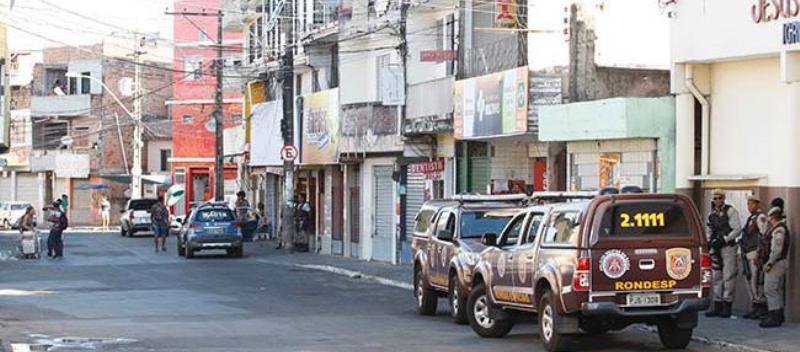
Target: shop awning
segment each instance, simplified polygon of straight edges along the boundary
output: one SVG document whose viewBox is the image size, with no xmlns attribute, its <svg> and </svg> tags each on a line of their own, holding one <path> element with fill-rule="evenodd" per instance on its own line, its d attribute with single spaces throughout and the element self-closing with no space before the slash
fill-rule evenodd
<svg viewBox="0 0 800 352">
<path fill-rule="evenodd" d="M 94 183 L 90 184 L 82 184 L 75 187 L 79 190 L 104 190 L 109 188 L 110 187 L 106 184 L 102 183 Z"/>
<path fill-rule="evenodd" d="M 170 176 L 166 175 L 141 175 L 142 183 L 145 184 L 170 185 L 171 181 Z M 130 184 L 132 181 L 132 175 L 101 175 L 101 178 L 109 180 L 115 182 L 126 184 Z"/>
</svg>

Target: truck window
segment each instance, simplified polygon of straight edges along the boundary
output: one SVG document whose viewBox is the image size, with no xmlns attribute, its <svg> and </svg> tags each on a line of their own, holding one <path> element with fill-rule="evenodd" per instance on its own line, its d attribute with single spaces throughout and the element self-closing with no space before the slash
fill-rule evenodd
<svg viewBox="0 0 800 352">
<path fill-rule="evenodd" d="M 531 218 L 529 222 L 528 228 L 525 236 L 519 244 L 525 244 L 534 243 L 537 234 L 542 223 L 544 219 L 544 214 L 540 213 L 532 213 Z"/>
<path fill-rule="evenodd" d="M 543 243 L 556 244 L 577 244 L 580 234 L 581 227 L 578 218 L 578 211 L 565 211 L 563 212 L 557 211 L 550 216 L 550 220 L 544 234 Z"/>
<path fill-rule="evenodd" d="M 507 246 L 516 245 L 521 234 L 523 229 L 524 221 L 526 214 L 520 214 L 511 221 L 509 226 L 502 240 L 501 246 Z"/>
<path fill-rule="evenodd" d="M 687 215 L 682 204 L 671 201 L 639 201 L 619 203 L 609 206 L 602 216 L 599 229 L 600 237 L 639 237 L 662 236 L 691 236 L 691 232 Z"/>
<path fill-rule="evenodd" d="M 440 214 L 437 224 L 435 235 L 438 239 L 440 233 L 444 231 L 450 231 L 451 234 L 454 234 L 455 222 L 455 217 L 452 213 L 447 212 Z"/>
<path fill-rule="evenodd" d="M 434 214 L 434 210 L 421 210 L 416 217 L 415 230 L 414 228 L 415 233 L 427 233 L 428 230 L 431 224 L 432 218 Z"/>
<path fill-rule="evenodd" d="M 486 233 L 491 233 L 500 234 L 508 222 L 518 212 L 514 210 L 504 210 L 468 211 L 463 211 L 461 215 L 460 224 L 460 238 L 480 238 Z"/>
</svg>

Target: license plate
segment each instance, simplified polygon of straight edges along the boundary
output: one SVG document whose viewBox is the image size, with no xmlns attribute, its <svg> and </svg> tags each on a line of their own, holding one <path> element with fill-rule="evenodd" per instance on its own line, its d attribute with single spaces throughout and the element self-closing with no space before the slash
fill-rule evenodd
<svg viewBox="0 0 800 352">
<path fill-rule="evenodd" d="M 139 224 L 147 223 L 149 220 L 150 219 L 140 218 L 134 218 L 134 223 Z"/>
<path fill-rule="evenodd" d="M 627 306 L 653 306 L 661 304 L 661 298 L 660 294 L 656 293 L 632 293 L 627 296 Z"/>
<path fill-rule="evenodd" d="M 222 228 L 217 227 L 213 228 L 208 228 L 208 233 L 211 234 L 222 234 L 224 233 L 224 229 Z"/>
</svg>

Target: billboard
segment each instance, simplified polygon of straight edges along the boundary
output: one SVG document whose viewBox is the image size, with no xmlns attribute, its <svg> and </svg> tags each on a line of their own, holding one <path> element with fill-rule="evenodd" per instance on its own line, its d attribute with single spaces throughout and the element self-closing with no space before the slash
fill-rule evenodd
<svg viewBox="0 0 800 352">
<path fill-rule="evenodd" d="M 302 102 L 302 131 L 301 160 L 302 164 L 312 164 L 317 165 L 338 163 L 338 144 L 340 139 L 339 118 L 339 109 L 338 88 L 304 95 Z"/>
<path fill-rule="evenodd" d="M 528 132 L 528 70 L 525 66 L 514 69 L 455 82 L 454 95 L 454 125 L 455 137 L 461 139 L 522 134 Z"/>
<path fill-rule="evenodd" d="M 253 132 L 251 143 L 250 166 L 278 166 L 283 165 L 280 155 L 280 151 L 284 144 L 280 126 L 283 117 L 282 100 L 276 100 L 253 105 L 252 109 L 251 124 L 251 129 Z"/>
</svg>

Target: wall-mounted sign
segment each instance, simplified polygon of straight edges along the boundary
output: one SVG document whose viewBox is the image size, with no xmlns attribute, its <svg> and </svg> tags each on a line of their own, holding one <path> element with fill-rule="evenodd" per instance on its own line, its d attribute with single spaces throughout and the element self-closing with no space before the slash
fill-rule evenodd
<svg viewBox="0 0 800 352">
<path fill-rule="evenodd" d="M 57 154 L 55 157 L 55 171 L 56 177 L 63 178 L 88 178 L 90 170 L 90 159 L 88 154 Z"/>
<path fill-rule="evenodd" d="M 432 161 L 420 162 L 412 163 L 408 165 L 408 173 L 413 174 L 424 174 L 428 180 L 436 179 L 440 179 L 442 174 L 445 169 L 445 164 L 444 159 L 437 159 Z"/>
<path fill-rule="evenodd" d="M 800 21 L 794 21 L 796 22 L 783 23 L 783 45 L 790 45 L 800 43 Z"/>
<path fill-rule="evenodd" d="M 800 15 L 800 1 L 794 0 L 755 0 L 755 4 L 751 8 L 751 12 L 752 20 L 756 23 L 767 23 L 782 18 L 787 19 L 797 17 Z"/>
<path fill-rule="evenodd" d="M 436 63 L 448 61 L 454 61 L 456 58 L 456 52 L 453 50 L 421 50 L 420 53 L 420 61 L 423 62 L 436 62 Z"/>
<path fill-rule="evenodd" d="M 499 136 L 526 133 L 528 129 L 528 80 L 529 74 L 527 66 L 455 82 L 454 103 L 454 134 L 456 138 L 465 138 Z"/>
<path fill-rule="evenodd" d="M 495 27 L 500 28 L 518 28 L 519 24 L 518 19 L 518 7 L 517 0 L 496 0 L 495 5 Z"/>
<path fill-rule="evenodd" d="M 302 154 L 301 163 L 306 164 L 333 164 L 338 163 L 338 148 L 340 136 L 339 131 L 339 105 L 337 89 L 331 89 L 303 96 L 302 115 Z"/>
</svg>

